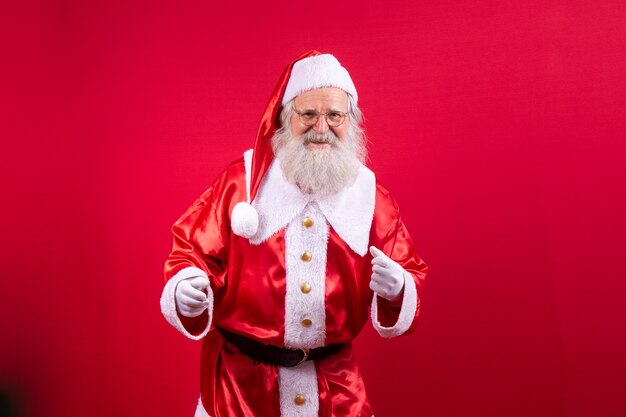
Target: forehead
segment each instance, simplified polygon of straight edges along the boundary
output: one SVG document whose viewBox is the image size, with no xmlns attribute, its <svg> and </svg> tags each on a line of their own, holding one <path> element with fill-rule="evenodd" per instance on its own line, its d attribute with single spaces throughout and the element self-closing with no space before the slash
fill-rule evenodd
<svg viewBox="0 0 626 417">
<path fill-rule="evenodd" d="M 296 97 L 295 102 L 296 108 L 300 109 L 304 107 L 318 109 L 331 109 L 345 111 L 347 110 L 348 97 L 346 92 L 338 88 L 331 87 L 327 88 L 319 88 L 307 91 L 302 93 Z"/>
</svg>

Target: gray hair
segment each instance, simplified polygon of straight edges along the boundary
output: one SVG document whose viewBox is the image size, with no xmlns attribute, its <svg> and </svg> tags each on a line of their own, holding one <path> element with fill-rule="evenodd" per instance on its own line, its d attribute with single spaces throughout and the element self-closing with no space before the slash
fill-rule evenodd
<svg viewBox="0 0 626 417">
<path fill-rule="evenodd" d="M 355 142 L 354 144 L 356 156 L 361 163 L 365 163 L 367 156 L 367 146 L 366 148 L 367 139 L 364 130 L 361 125 L 363 120 L 363 115 L 352 95 L 348 94 L 348 117 L 349 125 L 348 134 Z M 291 132 L 291 118 L 295 110 L 295 98 L 284 105 L 280 115 L 281 127 L 277 130 L 276 134 L 281 134 L 285 132 Z M 273 142 L 274 153 L 277 154 L 278 150 L 276 148 L 277 144 Z"/>
</svg>

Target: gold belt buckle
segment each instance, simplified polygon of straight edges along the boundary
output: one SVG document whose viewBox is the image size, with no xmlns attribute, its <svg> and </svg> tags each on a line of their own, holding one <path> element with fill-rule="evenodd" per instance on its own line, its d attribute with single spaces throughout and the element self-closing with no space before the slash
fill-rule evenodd
<svg viewBox="0 0 626 417">
<path fill-rule="evenodd" d="M 310 349 L 306 348 L 300 348 L 300 349 L 303 353 L 303 358 L 295 365 L 297 366 L 306 361 L 309 355 Z"/>
</svg>

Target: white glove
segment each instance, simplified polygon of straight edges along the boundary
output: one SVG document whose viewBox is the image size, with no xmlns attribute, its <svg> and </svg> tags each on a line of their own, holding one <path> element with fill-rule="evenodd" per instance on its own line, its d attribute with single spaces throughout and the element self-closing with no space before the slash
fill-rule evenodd
<svg viewBox="0 0 626 417">
<path fill-rule="evenodd" d="M 397 263 L 391 259 L 375 246 L 370 246 L 370 252 L 373 257 L 372 262 L 372 275 L 369 287 L 380 296 L 388 300 L 393 301 L 397 299 L 403 290 L 404 284 L 404 269 Z"/>
<path fill-rule="evenodd" d="M 179 313 L 186 317 L 193 318 L 201 315 L 208 305 L 207 295 L 205 291 L 209 286 L 209 279 L 203 276 L 199 276 L 180 281 L 176 286 L 175 295 L 176 306 Z"/>
</svg>

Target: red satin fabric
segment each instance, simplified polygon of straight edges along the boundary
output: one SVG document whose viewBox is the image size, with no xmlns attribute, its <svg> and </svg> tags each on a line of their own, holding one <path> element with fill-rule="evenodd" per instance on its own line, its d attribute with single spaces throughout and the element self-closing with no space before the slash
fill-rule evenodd
<svg viewBox="0 0 626 417">
<path fill-rule="evenodd" d="M 231 234 L 229 216 L 233 208 L 245 193 L 245 171 L 241 159 L 229 167 L 174 226 L 174 250 L 166 262 L 165 277 L 169 279 L 182 268 L 195 266 L 207 271 L 215 297 L 213 323 L 226 329 L 268 344 L 283 346 L 286 284 L 284 228 L 261 245 L 252 246 L 247 239 Z M 208 413 L 213 416 L 279 416 L 277 374 L 277 367 L 255 363 L 223 340 L 219 332 L 211 331 L 204 340 L 201 373 L 202 400 Z M 367 321 L 372 294 L 369 285 L 371 273 L 371 255 L 362 257 L 352 251 L 331 227 L 328 244 L 325 299 L 326 317 L 326 343 L 350 343 L 359 333 Z M 372 416 L 361 378 L 349 345 L 339 353 L 316 363 L 320 396 L 320 415 L 329 417 Z M 427 267 L 415 254 L 412 243 L 400 218 L 397 205 L 384 188 L 377 186 L 376 207 L 370 234 L 370 243 L 381 249 L 413 275 L 420 295 Z M 382 300 L 379 306 L 379 321 L 391 325 L 398 319 L 399 306 Z M 198 332 L 200 327 L 192 321 L 184 321 L 188 330 Z M 419 307 L 414 321 L 407 333 L 413 332 L 419 315 Z"/>
<path fill-rule="evenodd" d="M 280 416 L 280 408 L 278 387 L 277 382 L 278 368 L 262 363 L 254 362 L 231 345 L 225 342 L 221 334 L 213 329 L 204 340 L 203 344 L 201 362 L 201 391 L 203 404 L 209 415 L 213 417 L 251 416 Z"/>
<path fill-rule="evenodd" d="M 312 56 L 320 55 L 320 51 L 312 50 L 301 55 L 289 64 L 279 79 L 269 100 L 260 123 L 255 142 L 253 158 L 251 170 L 250 201 L 254 200 L 257 191 L 265 172 L 267 171 L 274 157 L 273 151 L 270 144 L 271 137 L 280 125 L 279 116 L 279 112 L 283 95 L 290 77 L 293 66 L 295 63 L 305 58 Z"/>
<path fill-rule="evenodd" d="M 211 417 L 255 416 L 280 417 L 280 406 L 277 380 L 278 368 L 267 364 L 255 362 L 230 344 L 226 343 L 219 332 L 212 330 L 206 338 L 203 344 L 201 363 L 201 388 L 203 405 Z M 352 347 L 349 343 L 339 352 L 316 363 L 320 404 L 319 417 L 372 417 L 372 412 L 367 396 L 364 384 L 353 355 Z"/>
</svg>

